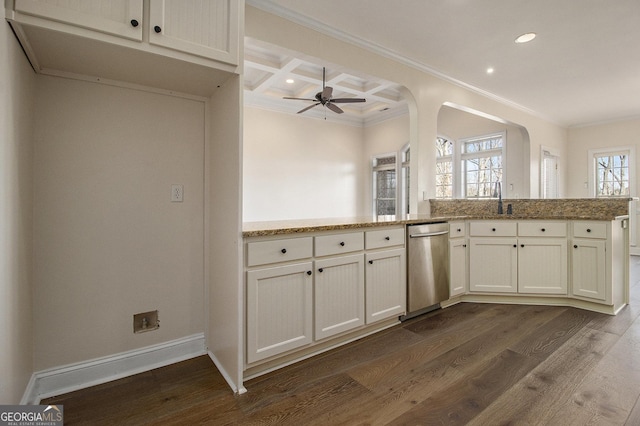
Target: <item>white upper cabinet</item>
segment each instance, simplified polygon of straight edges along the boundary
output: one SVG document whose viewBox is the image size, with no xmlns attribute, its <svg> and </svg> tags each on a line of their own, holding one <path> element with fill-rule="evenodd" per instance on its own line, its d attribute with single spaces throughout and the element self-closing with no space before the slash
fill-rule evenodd
<svg viewBox="0 0 640 426">
<path fill-rule="evenodd" d="M 134 84 L 188 94 L 210 96 L 233 74 L 238 73 L 239 55 L 239 44 L 242 40 L 243 26 L 244 0 L 15 0 L 7 3 L 6 16 L 35 70 L 44 74 L 78 76 L 103 81 L 108 80 Z"/>
<path fill-rule="evenodd" d="M 185 1 L 181 0 L 150 0 L 149 42 L 156 45 L 204 57 L 231 63 L 238 63 L 238 19 L 229 19 L 238 16 L 238 1 L 234 0 Z"/>
<path fill-rule="evenodd" d="M 140 41 L 142 40 L 143 0 L 84 0 L 80 1 L 58 0 L 15 0 L 15 10 L 21 13 L 64 23 L 117 36 Z"/>
</svg>

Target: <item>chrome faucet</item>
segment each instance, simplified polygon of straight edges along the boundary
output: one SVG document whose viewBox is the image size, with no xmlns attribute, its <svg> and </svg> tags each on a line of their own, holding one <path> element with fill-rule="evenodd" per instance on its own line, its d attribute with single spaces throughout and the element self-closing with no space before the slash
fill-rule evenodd
<svg viewBox="0 0 640 426">
<path fill-rule="evenodd" d="M 494 197 L 498 197 L 498 214 L 503 214 L 503 204 L 501 194 L 501 184 L 500 182 L 496 182 Z"/>
</svg>

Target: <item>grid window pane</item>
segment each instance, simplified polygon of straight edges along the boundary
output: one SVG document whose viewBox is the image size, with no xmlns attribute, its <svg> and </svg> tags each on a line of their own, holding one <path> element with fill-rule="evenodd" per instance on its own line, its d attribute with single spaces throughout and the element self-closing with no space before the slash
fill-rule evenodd
<svg viewBox="0 0 640 426">
<path fill-rule="evenodd" d="M 611 154 L 596 157 L 596 197 L 610 197 L 629 196 L 629 174 L 628 155 L 624 154 Z"/>
</svg>

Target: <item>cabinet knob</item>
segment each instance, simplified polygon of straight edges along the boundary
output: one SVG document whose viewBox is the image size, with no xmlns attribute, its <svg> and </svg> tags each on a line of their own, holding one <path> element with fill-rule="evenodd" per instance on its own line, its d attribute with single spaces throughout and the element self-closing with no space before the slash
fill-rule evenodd
<svg viewBox="0 0 640 426">
<path fill-rule="evenodd" d="M 544 232 L 547 230 L 544 228 L 542 228 L 541 231 Z"/>
<path fill-rule="evenodd" d="M 523 244 L 521 244 L 522 249 L 525 245 Z"/>
<path fill-rule="evenodd" d="M 391 239 L 389 238 L 391 237 L 387 236 L 386 235 L 385 240 L 389 241 Z"/>
<path fill-rule="evenodd" d="M 578 245 L 574 245 L 573 247 L 577 249 L 578 247 Z"/>
<path fill-rule="evenodd" d="M 312 271 L 307 271 L 307 275 L 310 275 L 308 276 L 312 275 Z"/>
<path fill-rule="evenodd" d="M 496 230 L 496 228 L 492 228 L 492 231 L 495 232 Z"/>
<path fill-rule="evenodd" d="M 139 24 L 138 20 L 134 19 L 133 18 L 130 22 L 133 27 L 137 27 Z"/>
<path fill-rule="evenodd" d="M 323 272 L 323 268 L 319 268 L 318 271 L 318 272 L 322 273 Z"/>
<path fill-rule="evenodd" d="M 345 242 L 340 242 L 339 245 L 343 247 L 345 246 Z"/>
<path fill-rule="evenodd" d="M 457 232 L 461 232 L 461 228 L 457 228 Z"/>
<path fill-rule="evenodd" d="M 369 264 L 373 264 L 375 262 L 373 260 L 369 260 L 368 262 Z"/>
<path fill-rule="evenodd" d="M 591 229 L 589 228 L 586 230 L 589 234 L 591 231 Z"/>
<path fill-rule="evenodd" d="M 283 248 L 281 251 L 281 253 L 286 254 L 287 251 L 286 248 Z"/>
<path fill-rule="evenodd" d="M 514 244 L 513 247 L 516 248 L 517 248 L 517 244 Z"/>
<path fill-rule="evenodd" d="M 465 244 L 463 244 L 463 247 L 465 248 L 468 246 Z"/>
<path fill-rule="evenodd" d="M 155 27 L 154 25 L 154 30 L 156 33 L 160 33 L 162 31 L 161 27 L 156 25 Z"/>
</svg>

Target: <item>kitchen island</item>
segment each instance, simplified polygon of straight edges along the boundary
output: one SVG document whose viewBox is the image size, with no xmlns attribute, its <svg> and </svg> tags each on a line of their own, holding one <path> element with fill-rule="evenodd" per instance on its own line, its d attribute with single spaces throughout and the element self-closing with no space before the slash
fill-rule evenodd
<svg viewBox="0 0 640 426">
<path fill-rule="evenodd" d="M 504 200 L 515 214 L 494 214 L 495 200 L 455 200 L 431 202 L 431 214 L 402 217 L 369 217 L 248 223 L 243 228 L 245 268 L 246 329 L 245 378 L 252 377 L 396 325 L 406 310 L 406 254 L 405 227 L 410 224 L 449 222 L 449 254 L 450 298 L 440 304 L 444 307 L 463 302 L 537 304 L 572 306 L 614 315 L 628 303 L 628 200 L 611 200 Z"/>
</svg>

